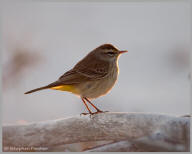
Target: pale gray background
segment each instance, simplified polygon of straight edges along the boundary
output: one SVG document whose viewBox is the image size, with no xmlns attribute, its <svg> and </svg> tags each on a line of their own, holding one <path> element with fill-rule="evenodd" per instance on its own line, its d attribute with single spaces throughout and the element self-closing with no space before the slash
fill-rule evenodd
<svg viewBox="0 0 192 154">
<path fill-rule="evenodd" d="M 3 123 L 21 123 L 46 120 L 59 118 L 76 115 L 86 111 L 84 106 L 80 99 L 70 93 L 51 90 L 46 90 L 28 95 L 23 94 L 25 91 L 45 85 L 55 80 L 66 71 L 72 68 L 78 60 L 82 58 L 90 51 L 96 47 L 104 43 L 111 43 L 123 50 L 127 49 L 129 52 L 121 56 L 119 60 L 120 74 L 117 83 L 110 93 L 93 101 L 95 105 L 104 110 L 123 112 L 142 112 L 159 113 L 177 115 L 188 114 L 190 111 L 190 71 L 189 67 L 190 37 L 190 5 L 185 1 L 178 2 L 142 2 L 136 3 L 132 2 L 126 3 L 70 3 L 60 2 L 12 3 L 5 3 L 2 16 L 3 42 L 3 54 L 2 63 L 4 68 L 3 73 L 7 71 L 6 66 L 16 47 L 27 48 L 26 52 L 39 55 L 41 58 L 37 65 L 25 69 L 18 79 L 7 83 L 3 90 Z"/>
</svg>

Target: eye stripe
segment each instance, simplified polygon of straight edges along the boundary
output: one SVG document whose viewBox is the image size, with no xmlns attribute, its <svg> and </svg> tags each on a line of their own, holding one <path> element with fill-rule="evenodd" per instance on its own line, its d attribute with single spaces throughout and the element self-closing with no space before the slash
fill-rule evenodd
<svg viewBox="0 0 192 154">
<path fill-rule="evenodd" d="M 107 52 L 107 54 L 111 54 L 111 55 L 116 53 L 112 52 Z"/>
</svg>

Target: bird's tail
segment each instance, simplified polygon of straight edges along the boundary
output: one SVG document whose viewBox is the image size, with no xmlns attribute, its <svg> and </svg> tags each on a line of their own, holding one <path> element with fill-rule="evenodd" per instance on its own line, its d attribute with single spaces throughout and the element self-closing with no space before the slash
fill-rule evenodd
<svg viewBox="0 0 192 154">
<path fill-rule="evenodd" d="M 31 90 L 24 93 L 24 94 L 28 94 L 41 90 L 49 88 L 46 86 L 44 87 L 42 87 Z"/>
<path fill-rule="evenodd" d="M 56 81 L 57 82 L 54 82 L 46 86 L 45 86 L 31 90 L 24 93 L 24 94 L 28 94 L 41 90 L 47 89 L 60 85 L 60 83 Z"/>
</svg>

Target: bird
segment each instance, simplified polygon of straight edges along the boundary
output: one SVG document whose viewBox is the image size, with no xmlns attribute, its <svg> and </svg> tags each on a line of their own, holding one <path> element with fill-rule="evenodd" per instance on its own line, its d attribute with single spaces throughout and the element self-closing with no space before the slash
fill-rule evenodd
<svg viewBox="0 0 192 154">
<path fill-rule="evenodd" d="M 120 50 L 113 45 L 111 44 L 103 44 L 96 48 L 91 51 L 70 70 L 66 72 L 55 81 L 45 86 L 38 88 L 25 92 L 25 94 L 29 94 L 40 90 L 48 89 L 64 91 L 70 92 L 80 97 L 81 99 L 88 111 L 88 113 L 81 113 L 84 114 L 89 114 L 91 115 L 99 113 L 105 112 L 96 107 L 90 100 L 95 99 L 106 94 L 111 90 L 115 83 L 116 83 L 119 72 L 118 60 L 120 55 L 129 51 L 125 50 Z M 89 103 L 96 111 L 97 112 L 92 112 L 88 106 L 87 103 Z"/>
</svg>

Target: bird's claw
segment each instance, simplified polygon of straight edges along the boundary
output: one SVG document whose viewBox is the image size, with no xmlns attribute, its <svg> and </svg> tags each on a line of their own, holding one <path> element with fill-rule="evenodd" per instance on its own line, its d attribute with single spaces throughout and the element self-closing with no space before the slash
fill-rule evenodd
<svg viewBox="0 0 192 154">
<path fill-rule="evenodd" d="M 104 111 L 98 110 L 95 112 L 83 113 L 79 114 L 82 115 L 92 115 L 101 113 L 110 112 L 108 111 Z"/>
<path fill-rule="evenodd" d="M 86 115 L 91 114 L 93 113 L 81 113 L 80 116 L 82 115 Z"/>
<path fill-rule="evenodd" d="M 105 111 L 97 110 L 97 112 L 92 113 L 95 114 L 108 112 L 110 111 Z"/>
</svg>

